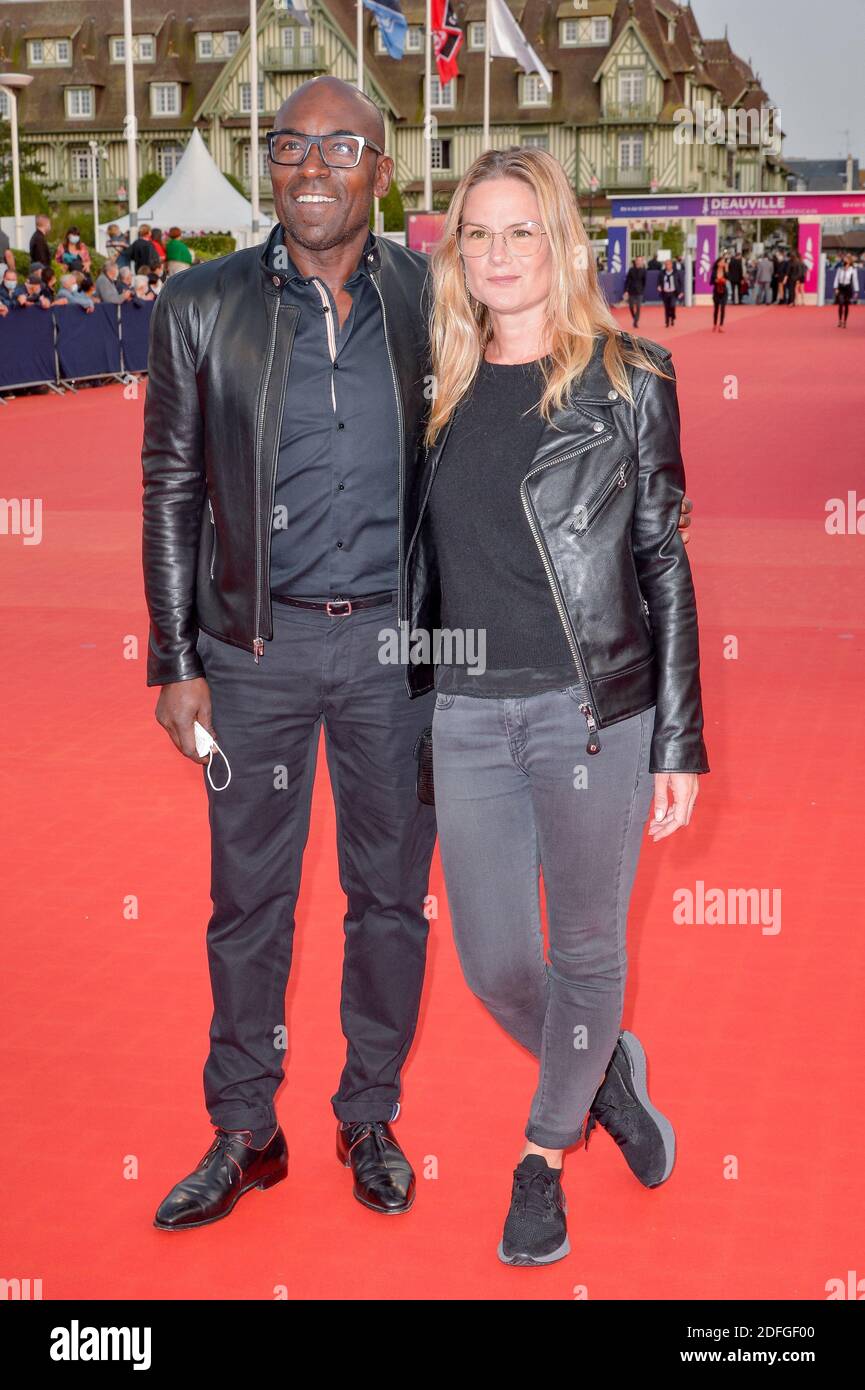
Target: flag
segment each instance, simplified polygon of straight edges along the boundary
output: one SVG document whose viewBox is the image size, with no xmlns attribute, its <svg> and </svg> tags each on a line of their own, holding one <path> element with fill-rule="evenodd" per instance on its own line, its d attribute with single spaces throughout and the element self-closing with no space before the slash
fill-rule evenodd
<svg viewBox="0 0 865 1390">
<path fill-rule="evenodd" d="M 456 59 L 463 42 L 463 33 L 457 22 L 451 0 L 431 0 L 432 37 L 440 81 L 444 85 L 456 77 L 458 72 Z"/>
<path fill-rule="evenodd" d="M 405 40 L 408 23 L 401 10 L 399 0 L 363 0 L 364 5 L 375 15 L 388 56 L 398 60 L 404 57 Z"/>
<path fill-rule="evenodd" d="M 492 57 L 510 57 L 515 59 L 526 73 L 537 73 L 549 92 L 552 93 L 552 78 L 525 37 L 504 0 L 489 0 L 490 40 L 490 52 Z"/>
</svg>

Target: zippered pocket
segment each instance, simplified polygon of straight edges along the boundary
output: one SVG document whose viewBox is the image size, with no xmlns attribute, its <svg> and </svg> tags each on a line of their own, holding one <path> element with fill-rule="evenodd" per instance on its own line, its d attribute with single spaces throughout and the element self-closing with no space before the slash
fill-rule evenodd
<svg viewBox="0 0 865 1390">
<path fill-rule="evenodd" d="M 595 522 L 598 517 L 615 495 L 627 486 L 633 467 L 633 458 L 629 456 L 620 461 L 589 502 L 585 506 L 576 509 L 581 513 L 570 525 L 569 529 L 579 534 L 585 534 Z"/>
<path fill-rule="evenodd" d="M 208 495 L 208 505 L 212 530 L 211 558 L 210 559 L 209 573 L 211 581 L 214 579 L 214 569 L 216 550 L 216 537 L 215 520 L 211 500 Z"/>
</svg>

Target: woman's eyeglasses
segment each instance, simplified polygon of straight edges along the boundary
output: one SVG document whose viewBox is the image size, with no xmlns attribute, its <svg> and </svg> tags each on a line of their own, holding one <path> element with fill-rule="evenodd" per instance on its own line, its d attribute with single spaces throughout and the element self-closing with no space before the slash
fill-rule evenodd
<svg viewBox="0 0 865 1390">
<path fill-rule="evenodd" d="M 347 133 L 336 132 L 325 135 L 309 135 L 288 131 L 277 130 L 267 132 L 268 153 L 272 162 L 283 165 L 302 165 L 313 143 L 318 145 L 321 158 L 328 167 L 339 168 L 349 168 L 358 166 L 363 149 L 367 146 L 379 154 L 385 153 L 379 146 L 365 136 Z"/>
<path fill-rule="evenodd" d="M 466 256 L 482 256 L 491 250 L 496 236 L 502 236 L 510 253 L 520 256 L 531 256 L 538 253 L 546 232 L 537 222 L 531 220 L 513 224 L 500 232 L 495 232 L 481 224 L 464 223 L 455 234 L 459 251 Z"/>
</svg>

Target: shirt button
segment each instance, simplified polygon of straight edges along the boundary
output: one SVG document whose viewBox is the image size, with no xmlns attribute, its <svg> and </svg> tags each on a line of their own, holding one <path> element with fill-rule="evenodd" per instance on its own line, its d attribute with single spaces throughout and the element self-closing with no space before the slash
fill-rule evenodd
<svg viewBox="0 0 865 1390">
<path fill-rule="evenodd" d="M 336 362 L 333 363 L 333 368 L 334 370 L 338 370 L 340 365 Z"/>
<path fill-rule="evenodd" d="M 343 422 L 339 422 L 337 427 L 340 431 L 344 429 L 344 424 Z"/>
<path fill-rule="evenodd" d="M 339 483 L 338 486 L 338 490 L 344 490 L 345 485 L 343 483 Z"/>
<path fill-rule="evenodd" d="M 342 548 L 343 546 L 343 542 L 341 541 L 336 542 L 337 548 Z"/>
<path fill-rule="evenodd" d="M 608 393 L 608 399 L 614 400 L 618 399 L 618 392 L 614 390 L 610 390 Z"/>
<path fill-rule="evenodd" d="M 594 423 L 593 428 L 595 432 L 599 432 L 603 431 L 604 427 L 603 423 L 599 422 Z"/>
</svg>

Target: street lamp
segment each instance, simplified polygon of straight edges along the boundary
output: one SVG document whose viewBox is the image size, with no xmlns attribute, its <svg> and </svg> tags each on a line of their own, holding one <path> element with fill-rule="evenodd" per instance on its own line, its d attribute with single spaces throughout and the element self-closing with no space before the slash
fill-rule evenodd
<svg viewBox="0 0 865 1390">
<path fill-rule="evenodd" d="M 18 144 L 17 91 L 24 89 L 32 82 L 33 76 L 12 72 L 2 74 L 0 89 L 8 93 L 10 100 L 10 125 L 12 156 L 13 204 L 15 223 L 15 249 L 23 249 L 21 244 L 23 239 L 21 205 L 19 152 Z"/>
</svg>

